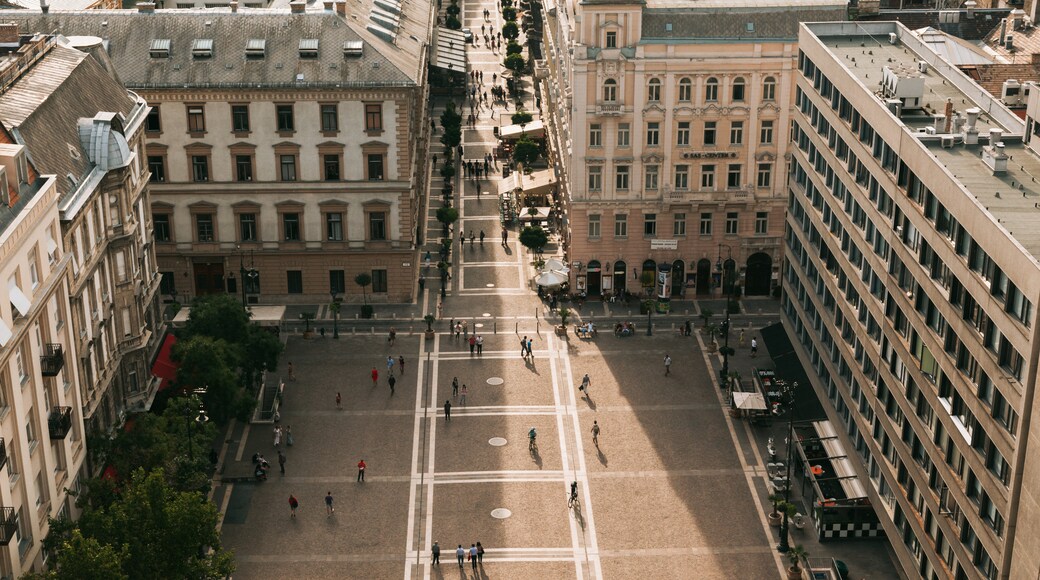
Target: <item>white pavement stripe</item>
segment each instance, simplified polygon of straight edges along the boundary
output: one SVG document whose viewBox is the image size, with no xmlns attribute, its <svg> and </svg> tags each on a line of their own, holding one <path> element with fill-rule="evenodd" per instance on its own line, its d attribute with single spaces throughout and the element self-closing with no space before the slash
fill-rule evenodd
<svg viewBox="0 0 1040 580">
<path fill-rule="evenodd" d="M 408 516 L 407 525 L 406 552 L 409 557 L 417 550 L 414 541 L 417 485 L 414 480 L 418 472 L 419 455 L 422 451 L 421 432 L 423 417 L 416 412 L 413 427 L 413 443 L 411 467 L 411 474 L 408 478 L 409 484 Z M 425 335 L 420 335 L 418 353 L 416 358 L 417 376 L 417 383 L 415 409 L 419 411 L 423 406 L 423 389 L 424 365 L 421 357 L 425 349 Z M 405 580 L 410 580 L 412 576 L 412 563 L 406 560 L 404 574 Z M 438 337 L 434 336 L 436 346 Z"/>
<path fill-rule="evenodd" d="M 587 474 L 589 479 L 611 479 L 634 478 L 661 478 L 684 477 L 717 477 L 722 476 L 731 477 L 735 475 L 743 475 L 746 470 L 739 468 L 719 468 L 714 469 L 662 470 L 622 471 L 599 472 Z"/>
<path fill-rule="evenodd" d="M 282 476 L 278 478 L 279 482 L 298 484 L 326 483 L 330 484 L 343 483 L 352 483 L 356 482 L 356 476 L 351 474 L 346 475 L 328 476 Z M 365 482 L 357 485 L 365 485 L 369 483 L 408 483 L 412 481 L 411 477 L 407 475 L 397 475 L 379 476 L 371 475 L 366 469 Z"/>
</svg>

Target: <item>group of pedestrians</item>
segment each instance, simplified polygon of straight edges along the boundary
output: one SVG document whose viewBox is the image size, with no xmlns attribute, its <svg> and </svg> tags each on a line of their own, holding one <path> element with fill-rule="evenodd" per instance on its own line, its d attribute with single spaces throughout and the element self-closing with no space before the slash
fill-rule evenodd
<svg viewBox="0 0 1040 580">
<path fill-rule="evenodd" d="M 452 386 L 452 394 L 451 399 L 446 399 L 444 405 L 445 422 L 451 421 L 451 409 L 453 406 L 452 400 L 457 402 L 455 403 L 465 407 L 467 404 L 468 389 L 467 385 L 463 383 L 460 388 L 458 377 L 453 377 Z"/>
<path fill-rule="evenodd" d="M 468 549 L 464 548 L 462 544 L 458 544 L 456 551 L 457 562 L 460 568 L 463 568 L 466 561 L 470 560 L 473 571 L 477 571 L 478 565 L 482 566 L 485 549 L 480 541 L 470 545 L 472 546 Z M 431 551 L 433 565 L 440 565 L 440 559 L 441 549 L 438 542 L 434 541 Z"/>
<path fill-rule="evenodd" d="M 526 360 L 529 356 L 533 361 L 533 349 L 532 351 L 533 340 L 528 338 L 526 335 L 520 340 L 521 356 Z"/>
</svg>

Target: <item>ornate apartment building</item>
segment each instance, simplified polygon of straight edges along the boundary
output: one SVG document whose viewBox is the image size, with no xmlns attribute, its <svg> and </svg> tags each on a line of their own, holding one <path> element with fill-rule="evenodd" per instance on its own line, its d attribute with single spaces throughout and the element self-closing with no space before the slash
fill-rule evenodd
<svg viewBox="0 0 1040 580">
<path fill-rule="evenodd" d="M 741 292 L 750 295 L 767 295 L 778 280 L 786 192 L 785 188 L 799 21 L 843 20 L 847 6 L 842 2 L 801 2 L 763 7 L 755 3 L 592 0 L 549 7 L 549 68 L 558 85 L 549 92 L 561 117 L 557 126 L 570 191 L 568 249 L 574 287 L 594 296 L 623 291 L 638 293 L 646 280 L 657 280 L 658 291 L 671 297 Z"/>
<path fill-rule="evenodd" d="M 83 51 L 51 36 L 19 35 L 15 25 L 1 25 L 0 30 L 0 214 L 0 270 L 9 299 L 0 304 L 0 439 L 0 537 L 0 577 L 11 578 L 42 565 L 41 541 L 48 531 L 48 518 L 75 514 L 66 489 L 77 489 L 82 475 L 99 467 L 90 463 L 84 444 L 89 433 L 103 433 L 121 424 L 128 407 L 148 407 L 157 384 L 145 378 L 162 329 L 157 297 L 159 283 L 148 217 L 147 168 L 144 159 L 144 125 L 149 108 L 143 99 L 127 91 L 111 74 L 99 39 L 76 39 Z"/>
<path fill-rule="evenodd" d="M 360 302 L 363 290 L 352 281 L 362 271 L 371 274 L 370 300 L 411 301 L 417 280 L 416 243 L 419 238 L 429 129 L 425 76 L 432 6 L 381 0 L 378 8 L 373 2 L 325 4 L 324 12 L 305 12 L 303 2 L 294 2 L 290 10 L 238 11 L 236 6 L 223 10 L 154 10 L 153 4 L 140 4 L 138 10 L 38 14 L 21 11 L 6 15 L 25 29 L 100 37 L 121 81 L 152 106 L 145 125 L 147 167 L 151 177 L 151 210 L 163 299 L 185 301 L 197 295 L 229 292 L 253 303 L 326 302 L 332 292 Z"/>
</svg>

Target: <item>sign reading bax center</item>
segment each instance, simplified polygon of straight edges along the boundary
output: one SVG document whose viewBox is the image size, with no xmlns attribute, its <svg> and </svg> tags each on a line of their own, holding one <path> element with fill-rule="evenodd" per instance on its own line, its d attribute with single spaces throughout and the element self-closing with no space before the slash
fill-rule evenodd
<svg viewBox="0 0 1040 580">
<path fill-rule="evenodd" d="M 720 159 L 737 158 L 737 152 L 733 151 L 708 151 L 706 152 L 685 152 L 682 154 L 682 158 L 687 159 Z"/>
</svg>

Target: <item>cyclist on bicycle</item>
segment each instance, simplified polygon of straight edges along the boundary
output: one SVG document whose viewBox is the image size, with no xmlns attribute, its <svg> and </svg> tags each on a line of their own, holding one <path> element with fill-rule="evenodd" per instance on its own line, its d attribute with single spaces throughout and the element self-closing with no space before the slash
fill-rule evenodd
<svg viewBox="0 0 1040 580">
<path fill-rule="evenodd" d="M 528 433 L 529 437 L 529 442 L 531 445 L 535 444 L 537 435 L 536 430 L 533 426 Z"/>
<path fill-rule="evenodd" d="M 572 502 L 577 499 L 577 485 L 578 485 L 576 481 L 571 482 L 570 491 L 570 501 Z"/>
</svg>

